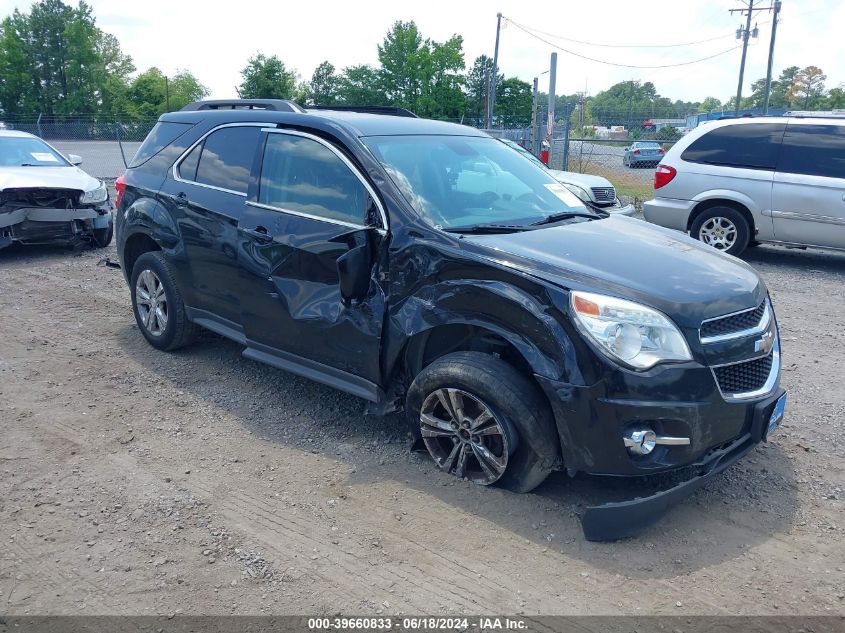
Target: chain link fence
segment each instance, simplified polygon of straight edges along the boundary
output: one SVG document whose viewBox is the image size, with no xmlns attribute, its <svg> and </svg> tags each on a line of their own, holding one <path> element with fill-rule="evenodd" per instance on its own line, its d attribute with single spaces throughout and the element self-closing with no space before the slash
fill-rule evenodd
<svg viewBox="0 0 845 633">
<path fill-rule="evenodd" d="M 65 155 L 72 154 L 79 155 L 83 161 L 81 167 L 89 174 L 97 178 L 109 181 L 115 179 L 123 173 L 126 164 L 131 160 L 141 143 L 155 124 L 157 120 L 129 121 L 89 119 L 59 119 L 43 117 L 19 119 L 3 119 L 5 129 L 18 130 L 34 134 L 45 140 Z"/>
<path fill-rule="evenodd" d="M 95 177 L 109 181 L 116 179 L 122 173 L 144 139 L 155 124 L 156 120 L 130 121 L 87 119 L 50 119 L 40 117 L 5 121 L 5 128 L 30 132 L 46 140 L 63 153 L 79 155 L 83 159 L 82 168 Z M 561 125 L 556 131 L 549 147 L 549 163 L 550 168 L 602 176 L 610 180 L 625 201 L 637 203 L 652 197 L 653 166 L 626 166 L 625 150 L 635 139 L 570 138 L 567 145 L 565 125 Z M 542 147 L 532 150 L 532 128 L 524 128 L 484 130 L 495 137 L 516 141 L 539 156 Z M 672 146 L 672 141 L 659 141 L 665 152 Z M 535 138 L 542 139 L 545 128 L 534 130 Z"/>
</svg>

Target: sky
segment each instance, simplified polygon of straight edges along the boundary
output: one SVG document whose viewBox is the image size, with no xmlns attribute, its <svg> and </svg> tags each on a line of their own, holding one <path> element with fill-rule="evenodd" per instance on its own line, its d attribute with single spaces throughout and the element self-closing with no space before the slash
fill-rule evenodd
<svg viewBox="0 0 845 633">
<path fill-rule="evenodd" d="M 548 91 L 548 72 L 553 45 L 596 60 L 640 66 L 676 64 L 708 57 L 733 48 L 727 53 L 699 63 L 667 68 L 626 68 L 590 61 L 558 49 L 557 94 L 570 94 L 585 90 L 591 95 L 627 78 L 653 82 L 661 96 L 695 102 L 712 95 L 723 101 L 736 94 L 741 49 L 734 35 L 743 18 L 728 9 L 747 6 L 743 0 L 678 0 L 658 3 L 626 0 L 594 0 L 590 2 L 541 2 L 533 0 L 426 0 L 422 2 L 325 0 L 319 2 L 242 0 L 236 3 L 193 0 L 89 0 L 100 28 L 115 35 L 140 71 L 155 65 L 168 75 L 187 68 L 211 91 L 211 98 L 232 98 L 247 60 L 254 53 L 274 54 L 307 81 L 318 64 L 327 59 L 339 69 L 356 64 L 377 64 L 377 47 L 395 20 L 415 21 L 424 37 L 443 42 L 456 33 L 463 36 L 467 66 L 480 54 L 493 55 L 497 11 L 504 15 L 499 57 L 500 72 L 530 82 L 539 75 L 541 91 Z M 784 0 L 775 51 L 775 75 L 786 66 L 818 65 L 828 75 L 827 88 L 845 83 L 845 46 L 841 46 L 841 28 L 845 21 L 845 3 L 841 0 Z M 749 44 L 744 94 L 748 94 L 751 81 L 765 76 L 771 26 L 771 12 L 758 11 L 751 22 L 759 24 L 759 37 Z M 31 1 L 0 0 L 0 15 L 29 8 Z M 545 32 L 543 42 L 518 28 Z M 657 48 L 639 46 L 683 44 L 711 40 L 697 44 Z M 757 0 L 755 6 L 769 7 L 770 2 Z"/>
</svg>

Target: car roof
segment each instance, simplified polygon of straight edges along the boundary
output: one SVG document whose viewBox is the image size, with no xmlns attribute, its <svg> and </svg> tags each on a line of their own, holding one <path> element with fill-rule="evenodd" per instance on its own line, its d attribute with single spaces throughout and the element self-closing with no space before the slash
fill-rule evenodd
<svg viewBox="0 0 845 633">
<path fill-rule="evenodd" d="M 765 123 L 780 123 L 787 124 L 800 123 L 804 124 L 809 123 L 828 125 L 845 125 L 845 121 L 842 117 L 820 116 L 790 115 L 792 116 L 772 116 L 728 117 L 711 121 L 703 121 L 698 125 L 696 129 L 703 128 L 710 130 L 727 125 L 741 125 Z"/>
<path fill-rule="evenodd" d="M 307 127 L 341 126 L 354 135 L 360 137 L 390 135 L 445 135 L 486 137 L 485 133 L 473 128 L 458 124 L 421 118 L 323 109 L 300 112 L 287 112 L 253 109 L 222 109 L 216 110 L 184 111 L 165 114 L 158 120 L 177 122 L 197 123 L 210 120 L 224 123 L 245 121 L 264 122 L 271 124 L 286 124 Z"/>
<path fill-rule="evenodd" d="M 0 137 L 23 137 L 40 138 L 32 134 L 26 132 L 15 130 L 0 130 Z"/>
</svg>

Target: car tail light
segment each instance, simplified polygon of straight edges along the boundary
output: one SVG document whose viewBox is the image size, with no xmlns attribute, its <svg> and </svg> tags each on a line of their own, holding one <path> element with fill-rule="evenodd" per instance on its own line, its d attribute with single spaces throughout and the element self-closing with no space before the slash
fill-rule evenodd
<svg viewBox="0 0 845 633">
<path fill-rule="evenodd" d="M 115 184 L 116 194 L 115 203 L 115 207 L 119 208 L 121 202 L 125 191 L 126 185 L 125 176 L 121 176 L 116 179 Z"/>
<path fill-rule="evenodd" d="M 654 188 L 658 189 L 666 185 L 673 180 L 677 173 L 676 169 L 667 165 L 659 164 L 655 170 L 654 183 Z"/>
<path fill-rule="evenodd" d="M 665 150 L 662 148 L 658 148 L 658 150 L 657 150 L 659 154 L 665 154 Z"/>
<path fill-rule="evenodd" d="M 641 151 L 639 149 L 635 149 L 633 152 L 633 154 L 637 155 L 641 154 Z"/>
</svg>

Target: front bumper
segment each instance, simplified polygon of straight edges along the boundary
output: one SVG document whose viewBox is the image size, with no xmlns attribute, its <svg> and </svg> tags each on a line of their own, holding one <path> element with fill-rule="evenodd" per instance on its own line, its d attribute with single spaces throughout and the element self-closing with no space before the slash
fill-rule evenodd
<svg viewBox="0 0 845 633">
<path fill-rule="evenodd" d="M 766 439 L 765 435 L 769 420 L 779 398 L 786 392 L 779 387 L 772 395 L 753 405 L 748 432 L 726 445 L 711 450 L 692 466 L 692 477 L 668 489 L 649 496 L 626 501 L 610 503 L 587 508 L 581 517 L 584 536 L 589 541 L 602 541 L 615 540 L 635 535 L 646 527 L 654 523 L 673 506 L 682 501 L 704 485 L 712 478 L 742 458 L 758 443 Z"/>
<path fill-rule="evenodd" d="M 99 229 L 107 229 L 112 223 L 111 203 L 107 202 L 97 206 L 73 208 L 56 208 L 26 207 L 0 213 L 0 249 L 15 242 L 26 244 L 72 244 L 78 242 L 90 241 L 93 231 Z"/>
</svg>

